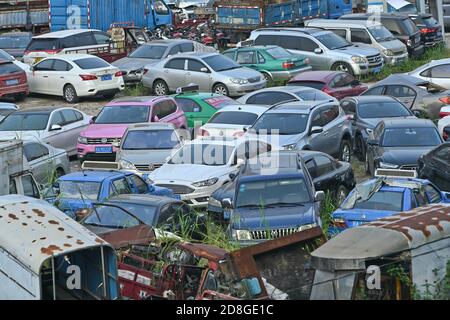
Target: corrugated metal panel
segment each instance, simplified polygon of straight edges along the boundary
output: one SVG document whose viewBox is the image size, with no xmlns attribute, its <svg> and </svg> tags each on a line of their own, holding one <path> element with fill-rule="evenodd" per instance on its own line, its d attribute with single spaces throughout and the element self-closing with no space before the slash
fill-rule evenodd
<svg viewBox="0 0 450 320">
<path fill-rule="evenodd" d="M 0 28 L 5 28 L 25 26 L 27 22 L 27 13 L 24 9 L 23 11 L 14 11 L 0 12 Z M 32 25 L 47 25 L 49 21 L 48 16 L 48 10 L 43 9 L 41 10 L 31 11 L 30 13 L 31 21 Z"/>
<path fill-rule="evenodd" d="M 91 28 L 94 28 L 104 30 L 108 30 L 112 22 L 124 22 L 133 21 L 136 26 L 146 27 L 148 26 L 146 13 L 149 9 L 147 0 L 90 0 L 91 20 Z"/>
<path fill-rule="evenodd" d="M 88 0 L 50 0 L 50 28 L 52 32 L 55 31 L 70 29 L 88 29 Z"/>
</svg>

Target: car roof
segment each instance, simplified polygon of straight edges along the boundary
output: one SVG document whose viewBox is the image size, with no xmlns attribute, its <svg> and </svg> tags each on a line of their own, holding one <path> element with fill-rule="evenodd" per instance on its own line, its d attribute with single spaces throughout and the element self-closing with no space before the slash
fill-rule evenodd
<svg viewBox="0 0 450 320">
<path fill-rule="evenodd" d="M 413 128 L 422 127 L 431 127 L 435 128 L 436 127 L 432 121 L 428 119 L 412 118 L 414 119 L 395 119 L 383 120 L 381 121 L 385 124 L 385 128 L 410 128 L 415 127 Z"/>
<path fill-rule="evenodd" d="M 12 103 L 2 102 L 0 102 L 0 109 L 5 109 L 18 110 L 18 106 Z"/>
<path fill-rule="evenodd" d="M 47 113 L 49 114 L 56 110 L 69 108 L 71 107 L 53 106 L 50 106 L 46 107 L 40 107 L 32 108 L 24 110 L 19 110 L 15 113 L 17 114 L 30 113 Z"/>
<path fill-rule="evenodd" d="M 370 103 L 389 102 L 397 102 L 397 101 L 394 97 L 383 95 L 362 95 L 360 96 L 354 96 L 346 98 L 344 99 L 351 99 L 355 100 L 359 103 Z"/>
<path fill-rule="evenodd" d="M 247 46 L 236 48 L 230 49 L 230 51 L 235 50 L 244 51 L 249 50 L 260 49 L 264 49 L 264 50 L 268 49 L 277 48 L 282 48 L 276 45 L 253 45 L 251 46 Z"/>
<path fill-rule="evenodd" d="M 174 98 L 179 98 L 183 97 L 196 98 L 202 99 L 211 98 L 221 97 L 224 95 L 207 92 L 203 92 L 191 91 L 187 91 L 189 92 L 184 92 L 177 94 L 173 95 Z"/>
<path fill-rule="evenodd" d="M 269 87 L 257 90 L 250 93 L 251 95 L 262 92 L 270 91 L 287 92 L 295 94 L 295 92 L 304 91 L 311 91 L 318 90 L 313 88 L 305 86 L 277 86 L 275 87 Z M 331 97 L 330 95 L 330 99 L 334 99 Z"/>
<path fill-rule="evenodd" d="M 221 55 L 220 53 L 214 52 L 205 52 L 198 51 L 194 52 L 189 52 L 179 53 L 170 57 L 170 58 L 175 57 L 180 58 L 190 58 L 194 57 L 199 58 L 205 58 L 210 56 Z"/>
<path fill-rule="evenodd" d="M 168 98 L 164 96 L 125 96 L 127 97 L 123 97 L 115 99 L 111 101 L 106 105 L 108 106 L 113 105 L 117 103 L 134 103 L 132 102 L 141 103 L 151 103 L 159 99 Z"/>
<path fill-rule="evenodd" d="M 98 182 L 102 182 L 106 179 L 111 178 L 117 178 L 122 177 L 127 173 L 117 171 L 95 170 L 84 170 L 82 171 L 72 172 L 61 177 L 57 180 L 64 181 L 75 181 Z"/>
<path fill-rule="evenodd" d="M 158 40 L 153 40 L 149 42 L 144 43 L 143 45 L 146 46 L 146 45 L 163 44 L 168 45 L 173 44 L 188 43 L 192 43 L 193 41 L 185 39 L 162 39 Z"/>
<path fill-rule="evenodd" d="M 56 59 L 73 61 L 75 60 L 87 58 L 93 58 L 102 59 L 96 56 L 88 54 L 65 54 L 63 55 L 49 56 L 49 57 L 45 59 Z"/>
<path fill-rule="evenodd" d="M 403 84 L 415 86 L 421 86 L 425 85 L 429 83 L 429 81 L 405 74 L 392 74 L 380 81 L 375 84 L 376 86 L 378 85 L 399 84 Z"/>
<path fill-rule="evenodd" d="M 296 178 L 300 177 L 304 178 L 305 176 L 302 170 L 300 169 L 295 170 L 288 168 L 283 168 L 273 172 L 273 174 L 255 173 L 251 173 L 242 175 L 239 179 L 239 182 L 254 181 L 272 180 L 276 179 L 289 178 Z M 265 172 L 268 173 L 270 172 Z"/>
<path fill-rule="evenodd" d="M 115 196 L 113 196 L 103 203 L 108 203 L 115 204 L 120 206 L 121 203 L 129 203 L 146 205 L 159 206 L 169 203 L 178 202 L 181 201 L 171 198 L 146 194 L 123 194 Z"/>
<path fill-rule="evenodd" d="M 294 32 L 306 34 L 310 35 L 314 35 L 320 33 L 328 33 L 332 31 L 325 30 L 321 28 L 317 28 L 313 27 L 309 28 L 305 28 L 285 27 L 276 27 L 274 28 L 264 28 L 253 30 L 252 32 L 260 33 L 261 32 L 283 32 L 281 31 L 288 32 Z"/>
<path fill-rule="evenodd" d="M 228 112 L 233 111 L 252 112 L 260 114 L 266 111 L 270 108 L 270 105 L 248 105 L 238 104 L 234 104 L 232 105 L 227 105 L 218 110 L 217 113 Z"/>
<path fill-rule="evenodd" d="M 189 141 L 186 142 L 185 147 L 186 145 L 205 144 L 212 144 L 230 146 L 234 147 L 238 145 L 240 143 L 239 139 L 237 139 L 233 137 L 218 137 L 210 136 L 212 137 L 205 136 L 207 137 L 199 137 L 193 140 Z"/>
<path fill-rule="evenodd" d="M 310 20 L 311 22 L 309 23 L 319 23 L 322 25 L 327 25 L 328 27 L 332 26 L 345 25 L 360 26 L 367 27 L 376 26 L 380 26 L 383 24 L 377 21 L 370 21 L 370 25 L 368 25 L 368 22 L 363 20 L 355 20 L 349 19 L 347 20 L 342 18 L 342 19 L 337 20 L 333 19 L 318 19 Z M 318 29 L 321 26 L 317 26 Z"/>
<path fill-rule="evenodd" d="M 32 37 L 32 33 L 30 32 L 26 32 L 15 31 L 11 32 L 1 33 L 1 36 L 27 36 Z"/>
<path fill-rule="evenodd" d="M 291 78 L 291 81 L 295 82 L 296 81 L 314 81 L 323 82 L 330 79 L 331 78 L 338 74 L 347 73 L 340 71 L 323 70 L 319 71 L 309 71 L 303 72 Z"/>
<path fill-rule="evenodd" d="M 98 32 L 102 32 L 101 30 L 93 29 L 72 29 L 68 30 L 64 30 L 47 33 L 33 37 L 33 39 L 37 39 L 54 38 L 63 38 L 68 36 L 75 35 L 87 32 L 95 31 Z"/>
<path fill-rule="evenodd" d="M 310 113 L 311 110 L 325 103 L 329 103 L 334 102 L 336 105 L 336 102 L 328 100 L 323 100 L 321 101 L 300 101 L 286 102 L 275 106 L 269 109 L 266 113 L 277 113 L 284 112 L 293 113 L 297 113 L 301 114 Z"/>
<path fill-rule="evenodd" d="M 171 123 L 155 122 L 151 122 L 153 123 L 147 123 L 133 124 L 128 126 L 128 131 L 141 130 L 151 130 L 170 129 L 175 129 L 174 125 Z"/>
<path fill-rule="evenodd" d="M 355 18 L 366 18 L 375 17 L 388 18 L 400 20 L 408 19 L 409 17 L 406 15 L 395 13 L 356 13 L 352 14 L 347 14 L 340 17 L 339 20 L 343 20 Z"/>
</svg>

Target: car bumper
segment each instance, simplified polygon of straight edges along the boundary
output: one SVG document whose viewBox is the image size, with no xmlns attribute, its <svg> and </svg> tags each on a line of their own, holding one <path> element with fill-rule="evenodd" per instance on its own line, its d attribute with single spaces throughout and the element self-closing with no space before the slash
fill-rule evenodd
<svg viewBox="0 0 450 320">
<path fill-rule="evenodd" d="M 303 72 L 312 70 L 312 68 L 311 66 L 307 66 L 302 68 L 289 70 L 278 71 L 274 71 L 270 72 L 270 74 L 273 80 L 288 80 L 297 75 Z"/>
<path fill-rule="evenodd" d="M 228 83 L 227 86 L 229 93 L 230 96 L 241 96 L 254 91 L 265 88 L 267 84 L 266 80 L 255 83 L 244 84 L 240 84 Z"/>
<path fill-rule="evenodd" d="M 82 84 L 76 86 L 77 94 L 79 97 L 92 96 L 96 96 L 113 93 L 117 93 L 125 89 L 125 85 L 122 77 L 120 80 L 112 81 L 111 83 L 103 84 L 94 83 L 94 81 L 86 81 Z"/>
<path fill-rule="evenodd" d="M 96 152 L 96 147 L 111 147 L 111 145 L 105 144 L 98 145 L 90 144 L 89 145 L 77 143 L 77 149 L 78 157 L 80 160 L 101 161 L 115 161 L 115 157 L 116 153 L 119 149 L 113 146 L 112 147 L 112 153 L 102 153 Z M 104 160 L 106 159 L 113 159 L 111 160 Z"/>
<path fill-rule="evenodd" d="M 127 84 L 138 83 L 142 82 L 143 77 L 143 73 L 139 71 L 135 70 L 131 70 L 127 71 L 126 70 L 122 70 L 124 82 Z"/>
<path fill-rule="evenodd" d="M 408 47 L 408 53 L 410 57 L 417 57 L 421 56 L 424 52 L 425 48 L 424 45 L 421 44 L 421 45 L 414 47 Z"/>
<path fill-rule="evenodd" d="M 214 186 L 206 187 L 196 188 L 189 184 L 182 184 L 178 183 L 176 186 L 181 186 L 187 188 L 193 189 L 193 191 L 189 193 L 178 193 L 176 188 L 174 184 L 174 194 L 179 195 L 180 199 L 193 208 L 207 208 L 210 195 L 221 185 L 217 182 Z M 159 182 L 155 182 L 155 185 L 159 187 L 165 187 L 170 189 L 172 185 L 165 183 Z"/>
<path fill-rule="evenodd" d="M 355 75 L 364 75 L 372 73 L 376 73 L 380 72 L 382 67 L 383 67 L 383 63 L 381 62 L 377 64 L 368 64 L 370 63 L 361 64 L 351 63 L 351 66 L 353 70 Z"/>
<path fill-rule="evenodd" d="M 391 56 L 384 56 L 384 58 L 385 64 L 390 65 L 396 65 L 400 64 L 404 62 L 408 59 L 408 54 L 406 51 L 405 53 L 401 55 Z"/>
<path fill-rule="evenodd" d="M 23 94 L 28 95 L 29 93 L 29 89 L 27 84 L 21 84 L 17 85 L 4 87 L 0 89 L 0 97 L 13 96 L 20 94 Z"/>
</svg>

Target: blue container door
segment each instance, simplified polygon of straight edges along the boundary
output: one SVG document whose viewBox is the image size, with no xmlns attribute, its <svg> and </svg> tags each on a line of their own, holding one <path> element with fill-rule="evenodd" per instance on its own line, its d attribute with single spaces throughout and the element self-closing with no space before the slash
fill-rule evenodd
<svg viewBox="0 0 450 320">
<path fill-rule="evenodd" d="M 294 2 L 286 2 L 288 3 L 273 4 L 269 5 L 266 9 L 265 14 L 265 25 L 281 24 L 285 23 L 292 22 L 297 15 Z"/>
<path fill-rule="evenodd" d="M 329 15 L 328 18 L 335 19 L 341 16 L 341 15 L 348 14 L 352 12 L 352 1 L 350 0 L 328 0 L 328 11 Z"/>
<path fill-rule="evenodd" d="M 71 29 L 77 29 L 88 28 L 88 0 L 49 0 L 50 22 L 50 29 L 52 32 L 55 31 Z"/>
<path fill-rule="evenodd" d="M 158 26 L 168 25 L 172 25 L 172 13 L 168 6 L 166 5 L 164 1 L 160 0 L 150 0 L 149 11 L 147 17 L 147 26 L 150 30 Z"/>
</svg>

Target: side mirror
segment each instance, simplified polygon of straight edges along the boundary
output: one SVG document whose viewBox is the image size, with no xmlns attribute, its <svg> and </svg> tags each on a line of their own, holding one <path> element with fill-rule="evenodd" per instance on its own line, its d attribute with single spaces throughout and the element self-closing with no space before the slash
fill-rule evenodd
<svg viewBox="0 0 450 320">
<path fill-rule="evenodd" d="M 30 66 L 30 71 L 34 72 L 35 70 L 35 66 Z"/>
<path fill-rule="evenodd" d="M 312 127 L 310 131 L 310 135 L 322 133 L 323 131 L 323 127 L 317 126 L 313 126 L 315 127 Z"/>
<path fill-rule="evenodd" d="M 120 147 L 120 142 L 114 141 L 113 143 L 112 141 L 112 146 L 118 148 Z"/>
<path fill-rule="evenodd" d="M 322 191 L 317 191 L 314 196 L 314 200 L 315 202 L 319 202 L 324 201 L 325 197 L 325 193 Z"/>
<path fill-rule="evenodd" d="M 160 119 L 159 118 L 157 115 L 154 115 L 153 118 L 153 122 L 159 122 Z"/>
<path fill-rule="evenodd" d="M 236 162 L 236 166 L 240 167 L 241 166 L 245 164 L 245 160 L 241 158 L 237 158 Z"/>
<path fill-rule="evenodd" d="M 412 112 L 414 115 L 415 116 L 419 118 L 422 116 L 422 112 L 418 110 L 412 110 Z"/>
<path fill-rule="evenodd" d="M 367 142 L 368 145 L 372 145 L 377 146 L 379 145 L 379 141 L 375 139 L 369 139 Z"/>
<path fill-rule="evenodd" d="M 202 67 L 200 70 L 201 72 L 208 73 L 209 71 L 206 67 Z"/>
<path fill-rule="evenodd" d="M 349 114 L 347 114 L 347 119 L 351 121 L 355 120 L 355 114 L 351 113 Z"/>
<path fill-rule="evenodd" d="M 314 51 L 315 54 L 322 54 L 323 52 L 324 51 L 320 48 L 315 48 Z"/>
<path fill-rule="evenodd" d="M 89 122 L 90 124 L 94 124 L 97 118 L 97 116 L 93 116 L 90 120 Z"/>
<path fill-rule="evenodd" d="M 224 210 L 225 209 L 231 209 L 233 208 L 233 204 L 231 199 L 229 198 L 224 198 L 221 203 Z"/>
<path fill-rule="evenodd" d="M 50 128 L 49 131 L 57 131 L 62 130 L 62 127 L 61 126 L 57 124 L 53 124 Z"/>
</svg>

